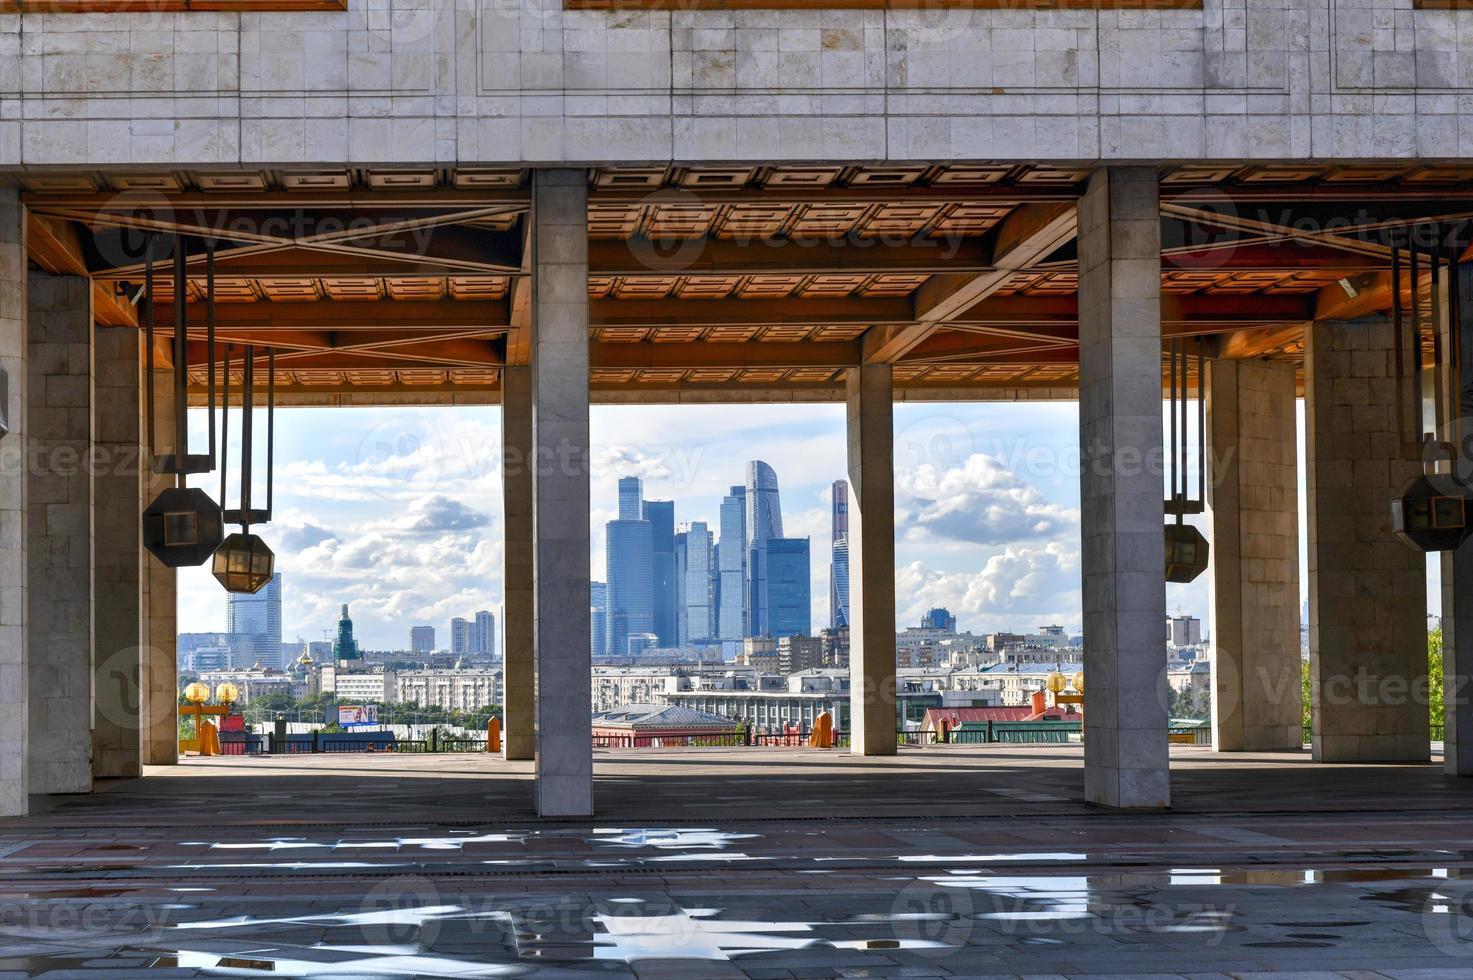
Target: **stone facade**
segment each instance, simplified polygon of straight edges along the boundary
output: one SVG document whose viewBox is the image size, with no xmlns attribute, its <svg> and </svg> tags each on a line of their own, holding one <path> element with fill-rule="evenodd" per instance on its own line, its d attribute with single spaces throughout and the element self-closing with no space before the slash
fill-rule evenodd
<svg viewBox="0 0 1473 980">
<path fill-rule="evenodd" d="M 1211 521 L 1211 580 L 1214 617 L 1212 636 L 1214 746 L 1220 751 L 1298 750 L 1302 747 L 1296 373 L 1292 365 L 1252 361 L 1210 360 L 1208 399 L 1210 477 L 1207 496 Z"/>
<path fill-rule="evenodd" d="M 455 0 L 367 0 L 339 13 L 0 14 L 0 166 L 90 163 L 297 164 L 399 162 L 587 162 L 850 159 L 927 161 L 935 159 L 1080 160 L 1458 157 L 1473 155 L 1473 115 L 1467 103 L 1473 60 L 1463 54 L 1473 10 L 1413 10 L 1413 0 L 1210 0 L 1197 10 L 927 10 L 569 11 L 539 0 L 476 4 Z"/>
<path fill-rule="evenodd" d="M 1394 333 L 1390 319 L 1379 318 L 1356 321 L 1319 321 L 1307 332 L 1306 369 L 1310 637 L 1314 758 L 1324 762 L 1426 761 L 1429 756 L 1429 720 L 1425 688 L 1427 676 L 1425 555 L 1398 541 L 1390 531 L 1390 502 L 1405 482 L 1422 471 L 1418 449 L 1397 429 Z"/>
<path fill-rule="evenodd" d="M 178 760 L 177 649 L 177 570 L 165 566 L 150 554 L 143 559 L 140 685 L 143 692 L 143 762 L 155 765 L 175 764 Z M 173 402 L 172 371 L 157 369 L 154 373 L 156 445 L 148 447 L 151 453 L 160 454 L 173 452 Z M 162 490 L 174 485 L 176 477 L 149 471 L 144 480 L 146 502 L 151 502 Z"/>
<path fill-rule="evenodd" d="M 533 483 L 530 465 L 532 440 L 531 371 L 526 367 L 504 369 L 502 397 L 503 475 L 503 522 L 505 538 L 503 552 L 505 708 L 505 758 L 527 761 L 535 757 L 535 731 L 533 619 Z"/>
<path fill-rule="evenodd" d="M 1082 579 L 1083 630 L 1091 645 L 1084 672 L 1089 737 L 1084 741 L 1086 798 L 1101 805 L 1146 808 L 1169 806 L 1167 747 L 1163 486 L 1159 449 L 1163 443 L 1161 392 L 1160 249 L 1158 190 L 1155 168 L 1122 168 L 1096 171 L 1079 206 L 1079 298 Z"/>
<path fill-rule="evenodd" d="M 56 276 L 32 272 L 28 283 L 27 356 L 28 472 L 28 615 L 30 650 L 28 681 L 30 738 L 27 758 L 32 793 L 86 793 L 92 788 L 91 751 L 93 640 L 92 550 L 93 328 L 90 279 L 79 276 Z"/>
<path fill-rule="evenodd" d="M 143 498 L 141 386 L 141 333 L 131 329 L 96 328 L 94 353 L 95 375 L 94 428 L 99 462 L 94 474 L 94 678 L 93 771 L 97 778 L 126 778 L 140 775 L 141 747 L 139 676 L 142 625 L 141 578 L 144 560 L 152 561 L 141 546 L 141 513 L 147 502 Z"/>
<path fill-rule="evenodd" d="M 24 217 L 17 190 L 0 188 L 0 370 L 8 374 L 8 401 L 4 408 L 10 433 L 0 438 L 0 816 L 24 815 L 28 806 L 28 785 L 25 762 L 27 739 L 27 535 L 27 484 L 25 460 L 27 382 L 26 335 L 27 284 Z"/>
</svg>

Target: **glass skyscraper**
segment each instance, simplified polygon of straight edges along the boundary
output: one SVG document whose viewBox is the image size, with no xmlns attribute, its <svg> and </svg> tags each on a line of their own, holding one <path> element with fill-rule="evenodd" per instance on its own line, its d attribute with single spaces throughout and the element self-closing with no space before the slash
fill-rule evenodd
<svg viewBox="0 0 1473 980">
<path fill-rule="evenodd" d="M 608 650 L 607 619 L 607 588 L 604 582 L 590 582 L 591 654 L 596 657 L 606 656 Z"/>
<path fill-rule="evenodd" d="M 475 614 L 471 648 L 471 653 L 476 656 L 489 659 L 494 657 L 496 648 L 494 615 L 489 611 L 482 610 Z"/>
<path fill-rule="evenodd" d="M 679 645 L 706 642 L 716 638 L 715 590 L 713 581 L 714 561 L 712 537 L 706 522 L 691 522 L 676 537 L 676 552 L 679 614 Z"/>
<path fill-rule="evenodd" d="M 643 517 L 650 523 L 652 547 L 652 631 L 658 638 L 658 645 L 664 647 L 676 646 L 679 641 L 675 546 L 674 501 L 643 501 Z"/>
<path fill-rule="evenodd" d="M 746 584 L 745 487 L 733 485 L 720 506 L 720 538 L 717 547 L 717 575 L 716 586 L 718 635 L 721 640 L 739 642 L 744 638 L 747 618 L 745 598 Z"/>
<path fill-rule="evenodd" d="M 607 594 L 606 630 L 608 654 L 624 657 L 629 651 L 629 637 L 652 633 L 654 620 L 654 565 L 652 524 L 640 516 L 643 512 L 639 479 L 631 477 L 619 480 L 620 518 L 606 524 L 606 560 Z M 626 517 L 632 502 L 634 517 Z"/>
<path fill-rule="evenodd" d="M 754 460 L 747 463 L 747 481 L 745 490 L 746 586 L 747 619 L 745 636 L 771 636 L 768 603 L 768 541 L 783 537 L 781 510 L 777 477 L 772 468 L 763 461 Z"/>
<path fill-rule="evenodd" d="M 810 544 L 808 538 L 773 538 L 766 541 L 768 632 L 764 634 L 776 638 L 799 635 L 811 636 L 811 587 Z"/>
<path fill-rule="evenodd" d="M 227 599 L 227 632 L 231 635 L 233 649 L 248 648 L 252 660 L 267 668 L 282 669 L 286 666 L 282 646 L 282 620 L 281 611 L 282 577 L 280 572 L 274 574 L 266 586 L 255 594 L 229 593 Z"/>
<path fill-rule="evenodd" d="M 833 481 L 831 489 L 831 556 L 830 579 L 830 628 L 837 629 L 849 626 L 849 560 L 848 537 L 848 485 L 846 480 Z"/>
</svg>

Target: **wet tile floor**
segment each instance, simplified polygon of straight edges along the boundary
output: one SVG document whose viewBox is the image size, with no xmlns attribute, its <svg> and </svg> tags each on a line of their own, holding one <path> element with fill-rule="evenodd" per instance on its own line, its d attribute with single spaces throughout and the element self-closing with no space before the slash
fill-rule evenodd
<svg viewBox="0 0 1473 980">
<path fill-rule="evenodd" d="M 0 976 L 672 977 L 1244 976 L 1473 977 L 1473 819 L 1465 812 L 1245 816 L 1238 818 L 1110 814 L 993 820 L 946 817 L 876 820 L 854 816 L 822 822 L 734 821 L 687 826 L 603 825 L 445 826 L 426 821 L 395 827 L 233 827 L 223 830 L 0 827 Z"/>
</svg>

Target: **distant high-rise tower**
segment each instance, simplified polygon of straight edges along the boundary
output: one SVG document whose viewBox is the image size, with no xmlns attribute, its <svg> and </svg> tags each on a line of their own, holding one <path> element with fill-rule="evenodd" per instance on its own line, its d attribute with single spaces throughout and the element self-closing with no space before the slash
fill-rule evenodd
<svg viewBox="0 0 1473 980">
<path fill-rule="evenodd" d="M 652 632 L 656 634 L 659 646 L 670 647 L 678 644 L 678 610 L 675 568 L 675 546 L 674 501 L 643 501 L 643 517 L 651 524 L 652 574 Z"/>
<path fill-rule="evenodd" d="M 768 612 L 768 626 L 766 635 L 776 638 L 798 635 L 811 636 L 811 584 L 810 547 L 808 538 L 772 538 L 767 541 L 767 555 L 766 604 Z"/>
<path fill-rule="evenodd" d="M 943 630 L 952 633 L 956 633 L 956 616 L 944 607 L 937 607 L 929 610 L 923 615 L 920 625 L 922 628 Z"/>
<path fill-rule="evenodd" d="M 654 602 L 653 531 L 650 521 L 643 519 L 640 480 L 630 477 L 619 480 L 621 518 L 606 524 L 607 613 L 606 618 L 607 650 L 612 654 L 623 655 L 629 648 L 628 637 L 637 634 L 641 635 L 653 632 Z M 629 512 L 630 501 L 634 502 L 633 517 L 624 517 Z"/>
<path fill-rule="evenodd" d="M 433 652 L 435 647 L 435 630 L 433 626 L 425 625 L 411 626 L 410 635 L 410 648 L 412 653 L 421 654 L 429 654 Z"/>
<path fill-rule="evenodd" d="M 607 620 L 607 587 L 605 582 L 590 582 L 591 654 L 596 657 L 606 656 L 608 651 Z"/>
<path fill-rule="evenodd" d="M 344 603 L 341 607 L 341 613 L 336 636 L 333 645 L 333 659 L 336 661 L 361 659 L 361 654 L 354 637 L 352 621 L 350 617 L 348 604 Z"/>
<path fill-rule="evenodd" d="M 452 619 L 450 624 L 451 642 L 450 652 L 456 657 L 463 657 L 471 654 L 473 639 L 473 623 L 463 618 L 457 617 Z"/>
<path fill-rule="evenodd" d="M 712 537 L 706 522 L 691 522 L 676 535 L 676 554 L 678 593 L 679 644 L 704 643 L 716 638 L 716 618 Z"/>
<path fill-rule="evenodd" d="M 781 510 L 777 477 L 772 468 L 764 461 L 748 461 L 745 494 L 746 582 L 747 636 L 770 636 L 768 601 L 768 541 L 783 537 Z"/>
<path fill-rule="evenodd" d="M 638 477 L 625 477 L 618 480 L 618 520 L 637 520 L 643 518 L 642 482 Z"/>
<path fill-rule="evenodd" d="M 744 638 L 747 618 L 745 597 L 746 591 L 745 487 L 733 486 L 720 505 L 720 538 L 717 547 L 717 628 L 719 638 L 724 641 L 740 641 Z"/>
<path fill-rule="evenodd" d="M 275 573 L 265 587 L 255 594 L 232 593 L 227 596 L 227 629 L 233 649 L 249 651 L 250 658 L 264 667 L 282 669 L 288 665 L 285 661 L 282 648 L 282 619 L 281 615 L 282 585 L 281 573 Z"/>
<path fill-rule="evenodd" d="M 829 609 L 831 630 L 849 626 L 849 559 L 848 536 L 848 485 L 846 480 L 835 480 L 831 488 L 831 552 Z"/>
<path fill-rule="evenodd" d="M 494 616 L 490 611 L 482 610 L 475 614 L 471 646 L 471 652 L 474 656 L 490 659 L 494 657 L 496 649 L 495 636 L 495 621 Z"/>
</svg>

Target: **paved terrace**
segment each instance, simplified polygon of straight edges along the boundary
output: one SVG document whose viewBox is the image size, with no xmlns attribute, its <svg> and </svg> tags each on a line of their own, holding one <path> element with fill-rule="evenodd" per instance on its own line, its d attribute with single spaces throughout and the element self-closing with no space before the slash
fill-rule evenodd
<svg viewBox="0 0 1473 980">
<path fill-rule="evenodd" d="M 750 977 L 1075 975 L 1473 977 L 1473 790 L 1433 766 L 1318 766 L 1294 754 L 1218 756 L 1203 749 L 1173 748 L 1173 812 L 1133 815 L 1086 807 L 1077 747 L 942 746 L 875 760 L 816 750 L 603 750 L 596 755 L 598 821 L 547 820 L 533 815 L 529 766 L 479 755 L 358 755 L 192 760 L 86 796 L 47 798 L 25 819 L 0 822 L 0 975 L 108 976 L 303 975 Z"/>
</svg>

